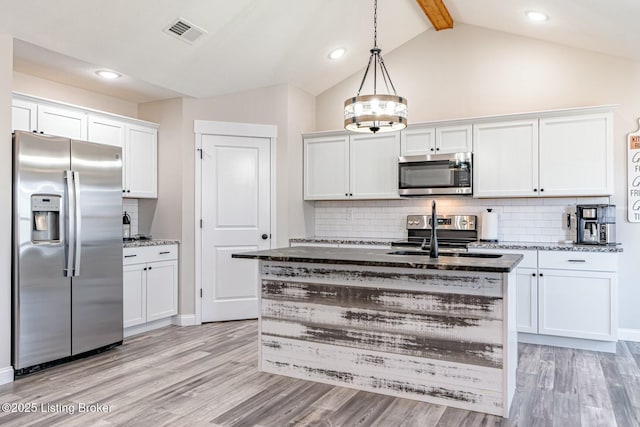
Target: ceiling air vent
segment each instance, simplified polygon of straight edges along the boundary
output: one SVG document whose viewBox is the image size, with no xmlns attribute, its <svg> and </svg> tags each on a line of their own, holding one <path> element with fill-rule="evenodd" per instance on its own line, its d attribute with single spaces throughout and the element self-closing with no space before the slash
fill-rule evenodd
<svg viewBox="0 0 640 427">
<path fill-rule="evenodd" d="M 163 30 L 164 32 L 190 44 L 192 44 L 199 38 L 203 35 L 207 33 L 205 30 L 195 25 L 183 18 L 178 18 Z"/>
</svg>

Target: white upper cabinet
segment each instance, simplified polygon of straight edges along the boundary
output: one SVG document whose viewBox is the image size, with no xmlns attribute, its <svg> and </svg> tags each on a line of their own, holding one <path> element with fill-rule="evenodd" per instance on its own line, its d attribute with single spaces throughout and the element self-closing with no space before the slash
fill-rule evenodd
<svg viewBox="0 0 640 427">
<path fill-rule="evenodd" d="M 398 191 L 398 160 L 400 149 L 400 136 L 398 132 L 390 132 L 374 135 L 366 134 L 354 135 L 350 137 L 350 197 L 358 199 L 382 199 L 399 198 Z"/>
<path fill-rule="evenodd" d="M 157 129 L 153 127 L 126 123 L 98 115 L 91 115 L 89 119 L 89 141 L 109 145 L 123 147 L 123 196 L 134 198 L 157 198 Z"/>
<path fill-rule="evenodd" d="M 434 127 L 418 127 L 406 129 L 401 132 L 401 156 L 421 155 L 432 154 L 444 154 L 473 151 L 472 138 L 472 124 L 465 125 Z"/>
<path fill-rule="evenodd" d="M 585 196 L 608 195 L 613 194 L 613 113 L 602 113 L 553 118 L 540 119 L 539 157 L 540 161 L 540 185 L 541 195 L 548 196 Z"/>
<path fill-rule="evenodd" d="M 472 124 L 467 125 L 438 127 L 436 129 L 436 154 L 442 154 L 464 152 L 473 152 L 472 135 Z"/>
<path fill-rule="evenodd" d="M 538 119 L 489 123 L 482 123 L 474 125 L 474 154 L 473 161 L 474 197 L 534 197 L 538 195 Z"/>
<path fill-rule="evenodd" d="M 381 199 L 398 198 L 398 156 L 433 155 L 466 152 L 473 152 L 473 196 L 481 198 L 526 197 L 563 197 L 604 196 L 613 194 L 613 106 L 600 106 L 542 112 L 418 124 L 395 133 L 367 134 L 353 134 L 338 132 L 310 135 L 304 138 L 304 200 Z"/>
<path fill-rule="evenodd" d="M 139 120 L 72 106 L 21 94 L 14 94 L 12 101 L 12 130 L 32 131 L 113 146 L 122 147 L 123 165 L 123 196 L 135 198 L 157 198 L 157 125 Z"/>
<path fill-rule="evenodd" d="M 330 137 L 316 137 L 304 139 L 304 200 L 335 200 L 348 198 L 349 190 L 349 137 L 345 135 Z"/>
<path fill-rule="evenodd" d="M 409 156 L 418 155 L 435 154 L 435 137 L 436 131 L 435 127 L 421 127 L 417 128 L 408 128 L 401 131 L 401 156 Z"/>
<path fill-rule="evenodd" d="M 125 146 L 123 151 L 124 161 L 124 169 L 123 167 L 124 181 L 123 191 L 125 197 L 140 198 L 157 198 L 157 129 L 138 125 L 126 124 L 126 131 Z"/>
<path fill-rule="evenodd" d="M 114 120 L 98 115 L 90 115 L 88 121 L 88 140 L 96 143 L 120 147 L 124 147 L 125 135 L 125 124 L 120 121 Z"/>
<path fill-rule="evenodd" d="M 569 111 L 564 116 L 545 116 L 538 119 L 492 123 L 481 123 L 474 125 L 474 197 L 551 197 L 604 196 L 613 194 L 613 112 L 604 112 L 581 114 Z"/>
<path fill-rule="evenodd" d="M 87 113 L 81 110 L 63 106 L 57 106 L 46 104 L 38 104 L 37 102 L 21 98 L 14 98 L 12 101 L 12 130 L 33 131 L 41 133 L 83 140 L 87 140 Z"/>
<path fill-rule="evenodd" d="M 382 199 L 398 198 L 398 159 L 400 151 L 400 137 L 398 132 L 373 135 L 368 134 L 310 137 L 304 138 L 304 200 Z"/>
<path fill-rule="evenodd" d="M 57 107 L 46 105 L 38 105 L 37 113 L 38 121 L 38 130 L 45 134 L 53 135 L 81 140 L 87 140 L 87 114 L 84 112 L 66 108 Z"/>
<path fill-rule="evenodd" d="M 27 131 L 37 131 L 37 103 L 20 99 L 13 99 L 12 104 L 12 130 Z"/>
</svg>

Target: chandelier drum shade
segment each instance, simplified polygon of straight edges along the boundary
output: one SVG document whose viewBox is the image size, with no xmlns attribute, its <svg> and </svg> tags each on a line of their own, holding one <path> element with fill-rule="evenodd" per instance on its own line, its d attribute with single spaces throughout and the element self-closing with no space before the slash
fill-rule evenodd
<svg viewBox="0 0 640 427">
<path fill-rule="evenodd" d="M 377 46 L 377 0 L 374 0 L 374 45 L 370 52 L 369 60 L 361 84 L 355 97 L 348 98 L 344 103 L 344 126 L 347 130 L 356 132 L 371 133 L 401 130 L 407 126 L 407 102 L 406 98 L 398 96 L 382 58 L 381 51 Z M 371 70 L 373 75 L 373 94 L 364 95 L 360 94 Z M 378 94 L 377 89 L 377 83 L 378 75 L 380 75 L 388 94 Z"/>
</svg>

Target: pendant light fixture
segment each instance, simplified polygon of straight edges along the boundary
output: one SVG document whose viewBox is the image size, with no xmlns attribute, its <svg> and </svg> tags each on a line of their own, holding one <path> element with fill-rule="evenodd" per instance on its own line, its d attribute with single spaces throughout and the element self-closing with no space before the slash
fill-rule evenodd
<svg viewBox="0 0 640 427">
<path fill-rule="evenodd" d="M 374 0 L 374 44 L 370 52 L 370 58 L 356 96 L 348 98 L 344 103 L 344 125 L 345 129 L 356 132 L 371 133 L 393 131 L 405 128 L 407 123 L 407 100 L 397 94 L 381 55 L 381 49 L 377 47 L 377 0 Z M 371 67 L 373 76 L 373 95 L 360 95 Z M 387 94 L 378 94 L 377 81 L 379 73 L 385 85 Z M 389 87 L 393 91 L 392 95 Z"/>
</svg>

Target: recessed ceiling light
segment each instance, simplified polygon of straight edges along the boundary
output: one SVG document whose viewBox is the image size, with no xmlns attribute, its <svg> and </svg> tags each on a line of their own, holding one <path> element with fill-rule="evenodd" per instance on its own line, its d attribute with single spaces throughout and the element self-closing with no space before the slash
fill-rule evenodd
<svg viewBox="0 0 640 427">
<path fill-rule="evenodd" d="M 96 74 L 103 78 L 110 80 L 115 79 L 121 77 L 121 75 L 115 72 L 107 70 L 100 70 L 96 71 Z"/>
<path fill-rule="evenodd" d="M 541 12 L 535 11 L 528 11 L 527 10 L 526 15 L 531 21 L 538 22 L 543 22 L 548 20 L 549 18 L 547 15 Z"/>
<path fill-rule="evenodd" d="M 336 60 L 342 57 L 346 53 L 346 49 L 342 47 L 340 47 L 331 51 L 328 56 L 330 60 Z"/>
</svg>

